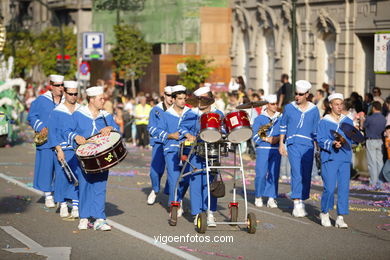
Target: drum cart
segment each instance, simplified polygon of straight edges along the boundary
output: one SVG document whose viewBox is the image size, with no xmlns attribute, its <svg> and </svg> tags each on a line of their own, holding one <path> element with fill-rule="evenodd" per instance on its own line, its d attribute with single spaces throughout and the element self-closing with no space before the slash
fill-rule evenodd
<svg viewBox="0 0 390 260">
<path fill-rule="evenodd" d="M 208 209 L 210 209 L 210 173 L 218 170 L 219 169 L 234 169 L 233 180 L 234 180 L 233 187 L 233 196 L 232 200 L 229 204 L 230 218 L 230 222 L 216 222 L 217 225 L 226 224 L 234 226 L 239 225 L 245 225 L 249 234 L 255 234 L 257 225 L 255 213 L 248 213 L 247 197 L 245 177 L 241 148 L 239 144 L 231 143 L 224 139 L 215 143 L 201 142 L 192 145 L 188 156 L 183 155 L 184 145 L 181 145 L 181 161 L 182 169 L 178 180 L 176 184 L 175 191 L 174 202 L 171 203 L 169 224 L 172 226 L 177 226 L 177 212 L 180 206 L 180 202 L 177 201 L 177 191 L 180 180 L 185 177 L 194 173 L 206 171 L 208 195 Z M 240 222 L 238 218 L 238 203 L 236 199 L 236 172 L 238 169 L 241 173 L 243 183 L 244 195 L 245 218 Z M 202 156 L 202 147 L 204 147 L 204 155 L 206 163 L 206 168 L 202 169 L 196 169 L 189 161 L 192 155 L 196 153 Z M 207 229 L 207 219 L 208 211 L 206 211 L 199 214 L 196 227 L 198 233 L 205 233 Z M 228 156 L 229 152 L 233 152 L 234 156 L 234 166 L 221 165 L 221 156 Z M 188 164 L 192 170 L 185 172 Z M 238 150 L 239 163 L 237 166 L 237 148 Z M 230 144 L 230 149 L 223 149 L 229 146 Z"/>
</svg>

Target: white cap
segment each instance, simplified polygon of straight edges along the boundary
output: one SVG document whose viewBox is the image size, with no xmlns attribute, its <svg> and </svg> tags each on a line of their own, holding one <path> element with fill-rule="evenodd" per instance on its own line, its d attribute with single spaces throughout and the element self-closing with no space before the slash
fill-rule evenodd
<svg viewBox="0 0 390 260">
<path fill-rule="evenodd" d="M 200 97 L 198 96 L 202 96 L 202 95 L 207 93 L 211 91 L 209 86 L 203 86 L 205 87 L 201 87 L 197 89 L 197 90 L 193 92 L 194 95 Z"/>
<path fill-rule="evenodd" d="M 228 86 L 229 92 L 236 91 L 239 89 L 240 85 L 233 79 L 232 79 L 229 84 L 229 88 Z"/>
<path fill-rule="evenodd" d="M 328 100 L 330 101 L 334 99 L 339 99 L 344 100 L 343 95 L 344 94 L 339 93 L 335 93 L 333 94 L 332 94 L 328 96 Z"/>
<path fill-rule="evenodd" d="M 300 80 L 296 81 L 296 92 L 301 93 L 305 93 L 309 91 L 310 90 L 312 86 L 310 82 L 305 80 Z"/>
<path fill-rule="evenodd" d="M 170 86 L 166 86 L 164 89 L 164 93 L 168 94 L 168 95 L 172 94 L 172 87 Z"/>
<path fill-rule="evenodd" d="M 63 82 L 64 78 L 64 76 L 60 75 L 53 75 L 53 74 L 49 76 L 50 81 L 58 83 L 56 82 Z"/>
<path fill-rule="evenodd" d="M 86 90 L 87 96 L 96 96 L 100 95 L 104 93 L 104 90 L 102 86 L 95 86 L 93 87 L 87 88 Z"/>
<path fill-rule="evenodd" d="M 265 97 L 265 101 L 267 101 L 269 103 L 276 103 L 277 101 L 277 95 L 273 94 L 271 95 L 269 95 Z"/>
<path fill-rule="evenodd" d="M 64 81 L 64 87 L 67 88 L 73 89 L 77 89 L 78 85 L 79 84 L 75 81 Z"/>
<path fill-rule="evenodd" d="M 182 85 L 176 85 L 172 87 L 172 93 L 182 91 L 186 91 L 186 87 Z"/>
</svg>

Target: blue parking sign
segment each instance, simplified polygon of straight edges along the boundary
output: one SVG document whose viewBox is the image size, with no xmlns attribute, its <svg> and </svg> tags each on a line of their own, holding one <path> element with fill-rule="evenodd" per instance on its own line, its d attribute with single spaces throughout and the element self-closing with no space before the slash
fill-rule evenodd
<svg viewBox="0 0 390 260">
<path fill-rule="evenodd" d="M 83 52 L 82 57 L 83 55 L 83 60 L 104 60 L 104 33 L 98 32 L 86 32 L 84 33 L 83 34 Z"/>
</svg>

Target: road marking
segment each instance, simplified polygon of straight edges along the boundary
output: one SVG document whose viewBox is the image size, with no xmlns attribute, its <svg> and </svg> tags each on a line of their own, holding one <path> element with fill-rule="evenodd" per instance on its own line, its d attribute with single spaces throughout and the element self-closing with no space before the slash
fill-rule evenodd
<svg viewBox="0 0 390 260">
<path fill-rule="evenodd" d="M 112 226 L 116 229 L 127 234 L 159 248 L 165 251 L 185 259 L 190 259 L 197 260 L 201 259 L 190 254 L 169 245 L 160 243 L 153 238 L 125 226 L 119 223 L 112 220 L 107 219 L 107 223 Z M 44 195 L 44 193 L 40 191 L 33 188 L 29 187 L 24 183 L 17 180 L 2 173 L 0 173 L 0 178 L 10 182 L 39 195 Z"/>
<path fill-rule="evenodd" d="M 61 260 L 66 260 L 70 259 L 71 247 L 44 247 L 39 244 L 16 229 L 11 226 L 0 226 L 0 228 L 13 237 L 27 246 L 29 248 L 17 248 L 7 249 L 3 248 L 3 250 L 8 251 L 14 253 L 31 253 L 47 257 L 47 259 L 52 260 L 60 259 Z"/>
<path fill-rule="evenodd" d="M 254 210 L 262 213 L 270 215 L 281 218 L 296 222 L 307 225 L 309 225 L 311 224 L 294 218 L 279 215 L 266 211 L 251 207 L 248 207 L 248 209 Z"/>
</svg>

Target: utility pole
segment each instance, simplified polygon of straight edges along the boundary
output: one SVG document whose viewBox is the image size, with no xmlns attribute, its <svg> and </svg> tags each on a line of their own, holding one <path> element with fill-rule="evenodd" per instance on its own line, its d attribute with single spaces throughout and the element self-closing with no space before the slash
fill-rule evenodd
<svg viewBox="0 0 390 260">
<path fill-rule="evenodd" d="M 296 4 L 297 0 L 292 0 L 292 72 L 291 70 L 292 78 L 292 95 L 294 95 L 296 87 L 295 85 L 296 79 L 296 73 L 297 67 L 296 69 L 297 62 L 296 64 L 297 59 L 296 56 L 297 37 L 296 18 Z"/>
</svg>

